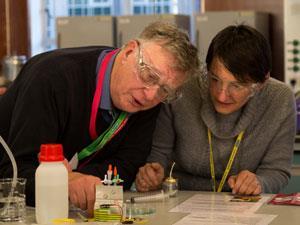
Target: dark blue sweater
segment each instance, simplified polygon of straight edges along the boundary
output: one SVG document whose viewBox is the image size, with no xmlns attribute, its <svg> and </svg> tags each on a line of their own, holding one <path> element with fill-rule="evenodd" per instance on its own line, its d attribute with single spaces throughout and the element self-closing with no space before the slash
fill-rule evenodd
<svg viewBox="0 0 300 225">
<path fill-rule="evenodd" d="M 27 178 L 26 193 L 26 200 L 28 205 L 34 205 L 35 185 L 34 177 L 35 171 L 39 164 L 37 157 L 41 143 L 63 143 L 65 157 L 69 160 L 78 152 L 92 142 L 89 135 L 89 125 L 91 106 L 95 90 L 96 70 L 97 59 L 102 50 L 108 48 L 99 46 L 68 49 L 61 49 L 41 54 L 30 59 L 21 71 L 19 75 L 7 92 L 0 100 L 0 133 L 12 150 L 18 164 L 18 176 Z M 156 118 L 160 107 L 158 106 L 152 109 L 133 114 L 125 126 L 102 150 L 95 154 L 89 163 L 78 171 L 80 172 L 97 176 L 103 179 L 109 164 L 117 166 L 120 177 L 124 180 L 124 189 L 130 188 L 139 167 L 144 164 L 151 148 L 152 134 L 155 127 Z M 0 160 L 0 177 L 12 177 L 12 171 L 9 160 L 1 147 Z M 97 130 L 99 135 L 109 126 L 99 115 L 97 121 Z"/>
</svg>

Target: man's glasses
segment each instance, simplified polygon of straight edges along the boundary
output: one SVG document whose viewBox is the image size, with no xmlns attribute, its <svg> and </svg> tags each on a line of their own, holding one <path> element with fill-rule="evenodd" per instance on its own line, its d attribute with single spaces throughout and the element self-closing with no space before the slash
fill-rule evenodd
<svg viewBox="0 0 300 225">
<path fill-rule="evenodd" d="M 239 96 L 246 91 L 249 91 L 249 97 L 253 96 L 258 85 L 257 83 L 245 83 L 237 82 L 233 81 L 229 82 L 221 80 L 220 78 L 210 72 L 208 72 L 209 84 L 212 88 L 215 88 L 220 91 L 226 88 L 225 92 L 226 92 L 227 95 L 235 97 Z M 224 84 L 227 83 L 227 85 Z"/>
<path fill-rule="evenodd" d="M 138 46 L 138 59 L 137 57 L 138 64 L 137 62 L 138 68 L 137 75 L 139 80 L 141 80 L 146 88 L 154 88 L 155 86 L 159 87 L 156 93 L 157 97 L 163 102 L 165 103 L 169 103 L 174 101 L 180 98 L 182 95 L 180 91 L 172 89 L 166 85 L 162 84 L 161 83 L 161 75 L 160 75 L 149 65 L 144 62 L 142 53 L 140 45 L 140 44 L 137 40 Z"/>
</svg>

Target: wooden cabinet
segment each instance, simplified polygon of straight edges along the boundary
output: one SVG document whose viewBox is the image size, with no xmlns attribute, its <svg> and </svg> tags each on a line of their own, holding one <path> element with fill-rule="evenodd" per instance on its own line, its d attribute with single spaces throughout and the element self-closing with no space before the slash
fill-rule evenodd
<svg viewBox="0 0 300 225">
<path fill-rule="evenodd" d="M 5 56 L 10 55 L 23 55 L 30 56 L 29 48 L 30 50 L 29 33 L 29 26 L 28 11 L 27 0 L 0 0 L 0 61 L 2 61 Z M 0 71 L 2 66 L 0 62 Z"/>
</svg>

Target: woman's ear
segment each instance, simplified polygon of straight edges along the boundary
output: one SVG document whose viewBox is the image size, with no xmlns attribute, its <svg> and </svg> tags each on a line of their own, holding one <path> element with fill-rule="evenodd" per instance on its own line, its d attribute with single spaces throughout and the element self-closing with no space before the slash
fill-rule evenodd
<svg viewBox="0 0 300 225">
<path fill-rule="evenodd" d="M 266 84 L 268 80 L 270 77 L 270 72 L 268 72 L 265 76 L 265 81 L 258 86 L 258 90 L 262 89 Z"/>
<path fill-rule="evenodd" d="M 270 72 L 268 72 L 265 77 L 265 81 L 267 81 L 270 77 Z"/>
</svg>

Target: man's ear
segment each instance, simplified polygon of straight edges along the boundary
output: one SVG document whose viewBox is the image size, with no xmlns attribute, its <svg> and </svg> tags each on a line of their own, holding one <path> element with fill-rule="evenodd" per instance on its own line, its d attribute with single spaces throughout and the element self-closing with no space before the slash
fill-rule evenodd
<svg viewBox="0 0 300 225">
<path fill-rule="evenodd" d="M 130 40 L 123 48 L 123 54 L 122 63 L 124 59 L 126 61 L 128 57 L 129 56 L 134 53 L 138 46 L 138 44 L 136 40 Z"/>
</svg>

